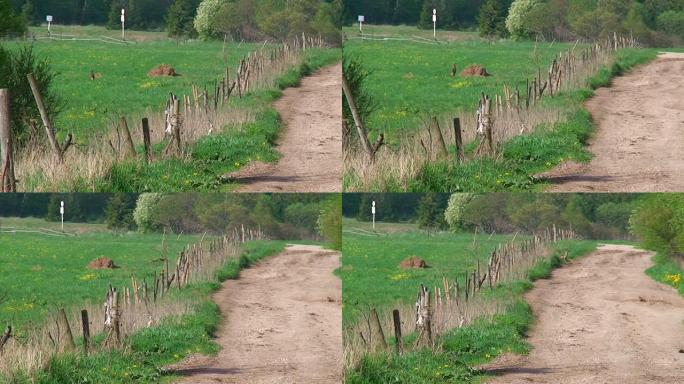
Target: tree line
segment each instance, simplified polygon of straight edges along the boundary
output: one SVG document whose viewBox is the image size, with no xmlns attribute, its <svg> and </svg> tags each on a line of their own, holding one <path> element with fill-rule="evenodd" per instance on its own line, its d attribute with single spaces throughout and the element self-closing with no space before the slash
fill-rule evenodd
<svg viewBox="0 0 684 384">
<path fill-rule="evenodd" d="M 322 194 L 275 195 L 201 194 L 63 194 L 56 193 L 40 194 L 18 193 L 14 194 L 0 194 L 0 217 L 28 217 L 43 218 L 48 221 L 61 221 L 60 206 L 63 200 L 65 207 L 64 221 L 70 222 L 105 223 L 112 230 L 125 231 L 221 234 L 243 228 L 259 228 L 271 239 L 284 239 L 323 238 L 333 247 L 339 249 L 341 245 L 341 197 Z"/>
<path fill-rule="evenodd" d="M 136 30 L 165 30 L 173 37 L 194 38 L 199 37 L 204 39 L 230 37 L 237 40 L 253 40 L 269 38 L 288 39 L 303 33 L 321 35 L 331 41 L 338 41 L 342 22 L 342 0 L 40 0 L 0 0 L 0 36 L 19 36 L 27 32 L 27 26 L 43 24 L 47 15 L 53 16 L 53 23 L 72 25 L 105 25 L 111 29 L 121 28 L 121 9 L 126 10 L 126 27 Z"/>
<path fill-rule="evenodd" d="M 432 10 L 437 9 L 437 28 L 452 30 L 477 30 L 484 36 L 520 39 L 570 40 L 581 39 L 591 40 L 605 38 L 615 33 L 634 36 L 644 44 L 657 45 L 683 44 L 684 40 L 684 0 L 379 0 L 370 2 L 363 0 L 345 0 L 344 18 L 347 24 L 356 22 L 358 15 L 364 15 L 367 22 L 377 24 L 396 24 L 416 25 L 422 28 L 432 28 Z"/>
</svg>

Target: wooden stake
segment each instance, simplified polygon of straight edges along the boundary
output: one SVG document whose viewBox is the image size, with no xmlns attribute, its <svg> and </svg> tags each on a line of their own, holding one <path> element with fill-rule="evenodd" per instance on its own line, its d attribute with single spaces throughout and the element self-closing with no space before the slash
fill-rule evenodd
<svg viewBox="0 0 684 384">
<path fill-rule="evenodd" d="M 395 341 L 396 353 L 400 355 L 403 353 L 403 344 L 401 327 L 400 314 L 398 309 L 393 309 L 393 317 L 395 337 Z"/>
</svg>

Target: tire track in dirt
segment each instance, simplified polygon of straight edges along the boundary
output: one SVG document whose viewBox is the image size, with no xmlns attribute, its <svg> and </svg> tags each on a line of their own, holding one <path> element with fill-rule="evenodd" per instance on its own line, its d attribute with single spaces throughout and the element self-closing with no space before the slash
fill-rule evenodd
<svg viewBox="0 0 684 384">
<path fill-rule="evenodd" d="M 220 306 L 224 319 L 217 336 L 217 342 L 223 347 L 217 357 L 194 357 L 169 369 L 185 377 L 179 383 L 195 384 L 238 383 L 262 384 L 315 383 L 340 383 L 342 379 L 342 339 L 341 280 L 332 274 L 339 266 L 339 253 L 313 246 L 291 245 L 283 252 L 242 271 L 239 279 L 226 281 L 212 299 Z"/>
<path fill-rule="evenodd" d="M 237 192 L 342 192 L 342 110 L 341 85 L 342 71 L 341 62 L 333 66 L 322 69 L 311 76 L 303 78 L 299 87 L 285 89 L 282 97 L 273 104 L 282 119 L 284 126 L 279 138 L 277 150 L 283 155 L 277 164 L 254 162 L 227 177 L 243 184 Z"/>
<path fill-rule="evenodd" d="M 668 53 L 660 55 L 654 62 L 638 68 L 626 75 L 614 79 L 611 87 L 598 89 L 595 96 L 584 105 L 591 113 L 597 127 L 588 149 L 595 156 L 589 164 L 565 163 L 554 170 L 540 176 L 555 184 L 549 190 L 553 192 L 651 192 L 684 191 L 684 179 L 681 174 L 684 169 L 684 53 Z"/>
<path fill-rule="evenodd" d="M 605 245 L 590 255 L 553 272 L 552 279 L 535 281 L 534 289 L 525 295 L 536 316 L 536 322 L 528 336 L 534 350 L 527 356 L 505 354 L 493 362 L 481 368 L 498 377 L 488 383 L 553 383 L 576 384 L 602 383 L 606 384 L 643 383 L 676 384 L 684 382 L 684 353 L 679 352 L 684 346 L 684 299 L 673 289 L 651 279 L 644 272 L 651 264 L 652 253 L 625 246 Z"/>
</svg>

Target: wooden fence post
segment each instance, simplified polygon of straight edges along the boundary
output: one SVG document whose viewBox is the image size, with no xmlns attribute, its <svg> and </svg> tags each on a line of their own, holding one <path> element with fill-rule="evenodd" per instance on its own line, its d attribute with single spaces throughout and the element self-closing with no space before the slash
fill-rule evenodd
<svg viewBox="0 0 684 384">
<path fill-rule="evenodd" d="M 438 121 L 436 117 L 432 117 L 430 127 L 429 129 L 433 132 L 434 136 L 436 136 L 439 156 L 439 158 L 443 158 L 447 156 L 448 153 L 443 135 Z"/>
<path fill-rule="evenodd" d="M 458 163 L 463 162 L 464 158 L 463 144 L 462 137 L 462 131 L 461 127 L 460 118 L 455 118 L 453 119 L 455 139 L 456 149 L 456 158 Z"/>
<path fill-rule="evenodd" d="M 395 335 L 396 351 L 397 354 L 403 354 L 403 346 L 401 326 L 400 314 L 398 309 L 394 309 L 393 312 L 394 331 Z"/>
<path fill-rule="evenodd" d="M 0 163 L 2 167 L 0 170 L 0 192 L 16 192 L 16 181 L 14 171 L 14 159 L 12 133 L 10 121 L 10 108 L 9 104 L 10 100 L 8 89 L 0 89 L 0 153 L 2 157 Z"/>
<path fill-rule="evenodd" d="M 373 148 L 368 139 L 368 134 L 361 119 L 355 102 L 353 98 L 352 90 L 344 76 L 342 77 L 343 92 L 352 113 L 359 138 L 365 151 L 369 157 L 369 158 L 373 163 L 377 151 L 383 143 L 383 136 L 381 135 Z"/>
<path fill-rule="evenodd" d="M 12 329 L 11 326 L 7 326 L 7 327 L 5 331 L 0 339 L 0 353 L 7 342 L 11 336 Z"/>
<path fill-rule="evenodd" d="M 419 333 L 415 343 L 416 346 L 427 345 L 432 345 L 433 340 L 431 318 L 431 306 L 429 289 L 421 284 L 416 303 L 416 327 Z"/>
<path fill-rule="evenodd" d="M 55 155 L 59 163 L 62 163 L 64 154 L 71 144 L 72 136 L 69 134 L 65 143 L 61 148 L 57 142 L 54 128 L 51 123 L 45 106 L 44 101 L 37 83 L 33 75 L 34 74 L 27 74 L 27 78 L 29 82 L 32 92 L 38 108 L 50 143 L 53 149 Z"/>
<path fill-rule="evenodd" d="M 89 351 L 90 343 L 90 333 L 88 313 L 84 308 L 81 312 L 82 327 L 83 333 L 83 347 L 84 355 L 88 355 Z"/>
<path fill-rule="evenodd" d="M 374 307 L 371 311 L 371 332 L 370 336 L 371 348 L 373 351 L 377 351 L 379 349 L 385 350 L 387 348 L 387 344 L 385 338 L 384 332 L 381 325 L 377 311 Z"/>
<path fill-rule="evenodd" d="M 143 118 L 142 121 L 143 140 L 144 142 L 145 162 L 147 163 L 151 162 L 152 158 L 151 151 L 151 144 L 150 131 L 149 122 L 148 118 Z"/>
<path fill-rule="evenodd" d="M 103 344 L 106 347 L 113 345 L 118 346 L 120 343 L 120 313 L 118 299 L 118 291 L 110 285 L 107 294 L 105 305 L 105 320 L 104 324 L 107 331 L 107 335 Z"/>
<path fill-rule="evenodd" d="M 75 345 L 72 332 L 69 324 L 65 310 L 62 307 L 58 312 L 58 323 L 60 327 L 60 332 L 64 332 L 60 336 L 60 345 L 59 347 L 60 351 L 71 351 L 75 349 Z M 65 340 L 61 341 L 61 336 L 63 336 Z"/>
<path fill-rule="evenodd" d="M 120 124 L 124 134 L 124 139 L 126 146 L 126 157 L 135 157 L 136 153 L 130 130 L 129 129 L 125 116 L 120 116 Z"/>
</svg>

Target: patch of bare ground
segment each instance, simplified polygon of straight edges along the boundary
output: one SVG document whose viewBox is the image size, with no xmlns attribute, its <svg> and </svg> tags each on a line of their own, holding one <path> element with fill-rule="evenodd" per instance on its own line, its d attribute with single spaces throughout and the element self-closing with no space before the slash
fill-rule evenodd
<svg viewBox="0 0 684 384">
<path fill-rule="evenodd" d="M 590 163 L 571 167 L 563 166 L 540 176 L 556 184 L 549 189 L 554 192 L 653 192 L 684 191 L 684 180 L 681 176 L 684 164 L 684 53 L 664 53 L 651 63 L 638 68 L 627 75 L 615 78 L 611 87 L 598 89 L 595 96 L 585 104 L 591 114 L 598 128 L 587 149 L 595 156 Z"/>
<path fill-rule="evenodd" d="M 277 164 L 258 163 L 225 176 L 242 184 L 238 192 L 340 192 L 342 188 L 342 130 L 341 126 L 342 112 L 341 85 L 342 71 L 341 62 L 333 66 L 324 68 L 309 77 L 303 78 L 299 87 L 289 88 L 285 90 L 282 98 L 275 102 L 274 106 L 283 120 L 284 127 L 279 139 L 277 149 L 283 155 Z"/>
<path fill-rule="evenodd" d="M 644 383 L 674 384 L 683 382 L 684 354 L 680 352 L 684 346 L 684 299 L 674 289 L 653 280 L 643 272 L 651 265 L 652 254 L 629 246 L 605 245 L 592 254 L 553 272 L 552 279 L 537 281 L 533 289 L 525 297 L 532 307 L 537 319 L 528 338 L 534 349 L 528 356 L 506 354 L 480 368 L 497 377 L 488 383 L 553 383 L 576 384 L 602 383 L 607 384 Z"/>
<path fill-rule="evenodd" d="M 213 298 L 220 308 L 225 318 L 216 338 L 222 349 L 217 357 L 193 356 L 185 361 L 169 368 L 184 376 L 180 383 L 204 384 L 209 383 L 248 383 L 252 384 L 289 383 L 340 383 L 342 379 L 342 341 L 341 282 L 332 272 L 339 267 L 339 253 L 312 246 L 297 245 L 290 246 L 282 253 L 241 272 L 240 279 L 226 281 Z"/>
</svg>

